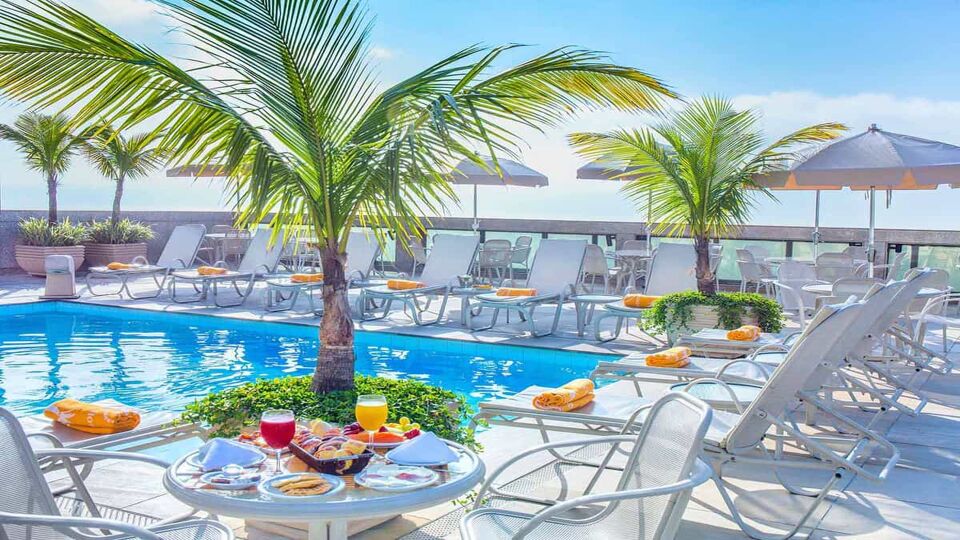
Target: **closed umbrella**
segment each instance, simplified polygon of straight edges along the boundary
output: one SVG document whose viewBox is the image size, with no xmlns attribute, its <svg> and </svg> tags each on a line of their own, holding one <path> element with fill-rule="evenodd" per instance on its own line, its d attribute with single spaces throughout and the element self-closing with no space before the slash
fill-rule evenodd
<svg viewBox="0 0 960 540">
<path fill-rule="evenodd" d="M 863 133 L 831 143 L 804 159 L 783 173 L 784 185 L 802 186 L 806 189 L 829 186 L 833 188 L 846 187 L 857 190 L 868 190 L 870 203 L 868 236 L 866 253 L 869 263 L 869 274 L 872 278 L 875 246 L 876 190 L 912 190 L 935 189 L 939 185 L 960 183 L 960 147 L 945 143 L 884 131 L 873 124 Z"/>
<path fill-rule="evenodd" d="M 629 181 L 634 179 L 641 173 L 631 174 L 627 174 L 629 168 L 623 165 L 617 164 L 602 160 L 595 160 L 577 169 L 577 179 L 588 180 L 600 180 Z M 645 230 L 647 249 L 650 249 L 652 192 L 648 191 L 647 212 L 645 226 Z"/>
<path fill-rule="evenodd" d="M 473 228 L 476 233 L 479 229 L 478 210 L 478 186 L 483 185 L 513 186 L 526 187 L 540 187 L 548 185 L 548 177 L 518 162 L 507 159 L 500 159 L 482 158 L 484 166 L 482 167 L 470 159 L 463 159 L 450 174 L 450 181 L 455 184 L 473 186 Z"/>
</svg>

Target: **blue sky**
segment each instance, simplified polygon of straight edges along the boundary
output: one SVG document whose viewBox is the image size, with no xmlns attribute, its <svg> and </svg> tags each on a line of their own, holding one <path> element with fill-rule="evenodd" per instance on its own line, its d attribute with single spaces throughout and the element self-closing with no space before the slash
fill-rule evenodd
<svg viewBox="0 0 960 540">
<path fill-rule="evenodd" d="M 739 106 L 755 108 L 763 114 L 765 131 L 771 138 L 814 122 L 843 121 L 856 133 L 875 121 L 888 130 L 960 144 L 960 72 L 952 67 L 960 53 L 959 2 L 953 1 L 896 2 L 892 1 L 732 1 L 674 2 L 538 0 L 512 1 L 370 0 L 369 9 L 376 18 L 373 45 L 383 82 L 392 82 L 460 48 L 474 43 L 495 44 L 515 42 L 533 45 L 529 52 L 512 55 L 511 60 L 522 60 L 528 54 L 563 45 L 575 45 L 609 52 L 614 61 L 649 71 L 686 96 L 713 94 L 728 96 Z M 564 134 L 577 130 L 601 130 L 642 124 L 645 119 L 607 112 L 589 114 L 558 131 L 528 135 L 523 161 L 549 176 L 551 185 L 537 190 L 482 188 L 480 216 L 614 220 L 637 220 L 637 212 L 618 195 L 616 185 L 574 180 L 574 171 L 581 162 L 564 143 Z M 145 0 L 75 0 L 71 2 L 125 35 L 168 53 L 183 54 L 182 38 L 168 32 L 168 21 L 156 14 Z M 879 211 L 880 227 L 959 229 L 960 190 L 894 194 L 892 208 Z M 212 209 L 222 205 L 216 183 L 164 179 L 159 175 L 129 187 L 124 203 L 126 209 Z M 25 170 L 9 145 L 0 144 L 0 204 L 4 208 L 42 208 L 46 198 L 38 175 Z M 61 203 L 67 209 L 109 209 L 112 186 L 79 161 L 64 180 Z M 780 204 L 763 200 L 753 217 L 755 223 L 804 225 L 812 221 L 812 193 L 779 194 Z M 824 224 L 828 226 L 866 226 L 866 206 L 861 193 L 824 194 Z M 12 121 L 19 109 L 10 105 L 0 107 L 0 121 Z M 468 191 L 462 191 L 464 207 L 451 209 L 453 214 L 470 214 Z"/>
</svg>

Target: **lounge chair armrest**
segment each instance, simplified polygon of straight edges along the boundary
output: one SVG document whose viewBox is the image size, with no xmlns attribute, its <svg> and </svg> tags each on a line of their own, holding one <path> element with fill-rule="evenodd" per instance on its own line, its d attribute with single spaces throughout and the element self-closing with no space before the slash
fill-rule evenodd
<svg viewBox="0 0 960 540">
<path fill-rule="evenodd" d="M 42 439 L 52 444 L 54 448 L 63 448 L 63 444 L 61 440 L 55 436 L 49 433 L 38 432 L 34 433 L 26 433 L 27 438 L 35 438 Z"/>
<path fill-rule="evenodd" d="M 745 409 L 737 397 L 735 392 L 731 386 L 726 382 L 718 378 L 703 378 L 692 381 L 683 387 L 680 391 L 687 392 L 693 387 L 704 384 L 717 384 L 727 391 L 727 392 L 738 412 L 742 414 Z"/>
<path fill-rule="evenodd" d="M 170 466 L 170 462 L 148 455 L 129 452 L 78 449 L 60 448 L 42 449 L 34 451 L 36 458 L 72 458 L 94 460 L 101 460 L 112 459 L 132 461 L 137 461 L 154 465 L 159 467 L 166 468 Z"/>
<path fill-rule="evenodd" d="M 745 363 L 759 370 L 766 381 L 770 378 L 771 372 L 769 368 L 761 363 L 760 363 L 748 358 L 740 358 L 738 359 L 734 359 L 724 364 L 716 374 L 716 378 L 723 380 L 723 376 L 729 368 L 738 364 Z M 733 378 L 739 379 L 754 380 L 751 378 L 743 377 L 739 377 L 735 375 L 732 375 Z"/>
<path fill-rule="evenodd" d="M 761 346 L 754 350 L 747 358 L 749 360 L 754 361 L 757 356 L 765 352 L 788 352 L 791 350 L 788 346 L 780 344 L 774 343 L 770 343 Z"/>
<path fill-rule="evenodd" d="M 228 265 L 226 261 L 222 260 L 218 260 L 211 265 L 215 267 L 228 268 Z"/>
<path fill-rule="evenodd" d="M 132 535 L 136 538 L 144 540 L 164 540 L 161 536 L 148 530 L 129 524 L 113 520 L 98 518 L 39 515 L 19 514 L 0 512 L 0 523 L 8 525 L 14 525 L 32 527 L 47 527 L 61 532 L 67 529 L 79 528 L 96 529 L 102 529 Z"/>
<path fill-rule="evenodd" d="M 632 435 L 618 435 L 602 437 L 554 442 L 541 445 L 528 449 L 517 454 L 502 464 L 489 475 L 480 488 L 474 502 L 474 509 L 479 507 L 487 491 L 496 479 L 504 472 L 516 463 L 523 459 L 540 453 L 568 447 L 584 447 L 599 444 L 628 443 L 635 442 L 637 438 Z"/>
<path fill-rule="evenodd" d="M 513 536 L 515 540 L 523 539 L 537 528 L 542 523 L 549 520 L 576 524 L 580 521 L 559 517 L 572 509 L 583 506 L 631 500 L 647 497 L 671 494 L 691 490 L 709 480 L 712 475 L 710 468 L 698 458 L 694 464 L 694 469 L 688 478 L 672 483 L 658 486 L 636 489 L 586 495 L 558 503 L 540 511 Z"/>
<path fill-rule="evenodd" d="M 179 263 L 181 268 L 185 269 L 189 268 L 190 265 L 184 260 L 180 258 L 175 258 L 175 262 Z"/>
<path fill-rule="evenodd" d="M 139 264 L 148 265 L 149 263 L 145 256 L 139 255 L 132 259 L 131 263 L 135 264 Z"/>
</svg>

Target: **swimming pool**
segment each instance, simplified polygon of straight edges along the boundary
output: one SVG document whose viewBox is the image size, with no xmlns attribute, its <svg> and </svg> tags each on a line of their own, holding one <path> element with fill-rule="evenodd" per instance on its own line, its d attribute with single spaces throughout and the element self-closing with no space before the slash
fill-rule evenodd
<svg viewBox="0 0 960 540">
<path fill-rule="evenodd" d="M 310 374 L 314 369 L 318 343 L 316 328 L 302 325 L 239 320 L 199 315 L 179 314 L 61 302 L 0 306 L 0 404 L 19 414 L 37 413 L 52 402 L 67 396 L 87 400 L 110 398 L 149 410 L 177 410 L 207 393 L 262 378 Z M 511 394 L 532 384 L 559 385 L 573 378 L 586 376 L 603 356 L 525 347 L 483 344 L 373 332 L 356 333 L 357 370 L 364 374 L 396 379 L 415 379 L 464 394 L 472 405 L 486 398 Z"/>
</svg>

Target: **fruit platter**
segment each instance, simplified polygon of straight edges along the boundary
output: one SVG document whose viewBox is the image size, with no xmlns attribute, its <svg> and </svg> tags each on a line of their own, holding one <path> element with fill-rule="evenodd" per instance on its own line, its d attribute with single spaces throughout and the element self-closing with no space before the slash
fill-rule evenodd
<svg viewBox="0 0 960 540">
<path fill-rule="evenodd" d="M 421 434 L 420 425 L 412 422 L 406 417 L 401 417 L 397 423 L 387 423 L 382 426 L 379 431 L 372 434 L 366 431 L 357 423 L 350 424 L 342 428 L 342 433 L 350 439 L 367 443 L 372 448 L 381 448 L 386 449 L 393 448 L 407 441 L 415 438 Z"/>
</svg>

